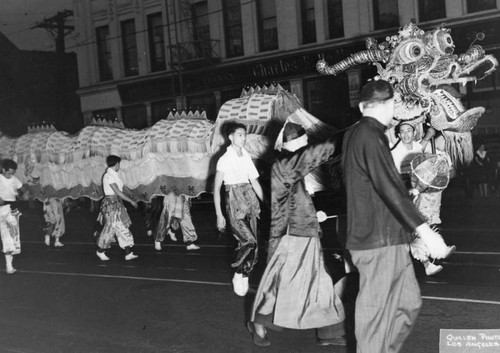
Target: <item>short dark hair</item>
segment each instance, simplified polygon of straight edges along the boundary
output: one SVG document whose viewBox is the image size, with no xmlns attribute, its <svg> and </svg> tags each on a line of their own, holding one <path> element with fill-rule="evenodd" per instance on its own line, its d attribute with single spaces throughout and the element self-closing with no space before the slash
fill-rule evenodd
<svg viewBox="0 0 500 353">
<path fill-rule="evenodd" d="M 226 135 L 229 136 L 234 133 L 237 129 L 242 129 L 246 131 L 246 126 L 242 123 L 236 121 L 232 121 L 227 123 L 225 129 Z"/>
<path fill-rule="evenodd" d="M 382 102 L 387 100 L 393 97 L 394 95 L 393 89 L 390 83 L 384 80 L 377 80 L 371 81 L 364 85 L 361 91 L 360 96 L 360 103 L 367 103 Z"/>
<path fill-rule="evenodd" d="M 404 125 L 408 125 L 412 127 L 413 131 L 415 131 L 416 130 L 414 125 L 408 122 L 402 121 L 404 122 L 400 122 L 397 126 L 396 124 L 395 130 L 395 134 L 398 135 L 399 135 L 401 127 Z"/>
<path fill-rule="evenodd" d="M 7 171 L 12 169 L 13 171 L 17 170 L 17 163 L 11 159 L 3 159 L 1 162 L 1 163 L 3 170 Z"/>
<path fill-rule="evenodd" d="M 121 158 L 115 155 L 108 155 L 106 159 L 106 163 L 108 167 L 113 167 L 119 163 L 121 162 Z"/>
</svg>

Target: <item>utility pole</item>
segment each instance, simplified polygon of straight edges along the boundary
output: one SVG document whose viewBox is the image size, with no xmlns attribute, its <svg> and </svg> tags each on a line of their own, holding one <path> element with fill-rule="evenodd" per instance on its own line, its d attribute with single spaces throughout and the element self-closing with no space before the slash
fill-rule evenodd
<svg viewBox="0 0 500 353">
<path fill-rule="evenodd" d="M 32 26 L 31 29 L 40 28 L 46 29 L 50 36 L 55 40 L 56 44 L 56 53 L 61 53 L 61 54 L 65 52 L 65 36 L 74 30 L 74 26 L 70 25 L 66 25 L 65 23 L 68 18 L 73 16 L 73 11 L 69 10 L 65 10 L 63 11 L 57 12 L 57 14 L 49 18 L 44 19 L 43 21 Z"/>
<path fill-rule="evenodd" d="M 69 114 L 68 105 L 68 94 L 66 76 L 66 71 L 67 67 L 66 63 L 65 44 L 65 36 L 76 28 L 72 25 L 67 25 L 66 22 L 68 18 L 73 16 L 73 11 L 69 10 L 65 10 L 61 11 L 58 11 L 57 14 L 49 18 L 45 18 L 42 22 L 38 22 L 34 25 L 30 29 L 41 28 L 45 29 L 55 42 L 56 63 L 55 76 L 54 105 L 55 111 L 54 122 L 57 128 L 60 128 Z"/>
</svg>

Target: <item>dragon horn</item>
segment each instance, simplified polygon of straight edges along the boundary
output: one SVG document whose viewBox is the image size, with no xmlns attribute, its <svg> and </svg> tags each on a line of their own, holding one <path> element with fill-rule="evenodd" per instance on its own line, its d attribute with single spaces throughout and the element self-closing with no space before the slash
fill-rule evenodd
<svg viewBox="0 0 500 353">
<path fill-rule="evenodd" d="M 363 63 L 372 62 L 376 62 L 385 61 L 389 58 L 389 54 L 382 50 L 365 50 L 356 53 L 336 64 L 329 66 L 325 60 L 321 59 L 317 62 L 316 67 L 317 71 L 321 74 L 326 75 L 336 75 L 345 71 L 352 67 Z"/>
</svg>

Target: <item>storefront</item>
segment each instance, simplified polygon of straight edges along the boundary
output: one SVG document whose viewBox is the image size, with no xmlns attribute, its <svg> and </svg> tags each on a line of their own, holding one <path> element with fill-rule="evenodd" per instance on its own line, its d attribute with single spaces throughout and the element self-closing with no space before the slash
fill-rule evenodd
<svg viewBox="0 0 500 353">
<path fill-rule="evenodd" d="M 315 66 L 321 54 L 329 63 L 335 63 L 346 58 L 352 53 L 364 49 L 361 42 L 342 47 L 313 51 L 279 57 L 249 61 L 243 63 L 220 65 L 181 71 L 167 76 L 120 84 L 116 87 L 122 105 L 118 114 L 125 126 L 132 128 L 142 128 L 153 124 L 175 110 L 205 110 L 209 119 L 215 120 L 220 106 L 228 100 L 239 97 L 243 89 L 256 85 L 278 83 L 284 88 L 292 92 L 301 100 L 308 111 L 319 118 L 335 126 L 343 127 L 351 122 L 353 101 L 358 97 L 350 94 L 349 85 L 351 78 L 344 74 L 336 76 L 321 76 L 316 70 Z M 367 65 L 364 69 L 357 68 L 354 72 L 359 86 L 364 71 L 368 69 L 369 75 L 373 74 L 373 68 Z M 94 114 L 103 114 L 104 110 L 97 110 Z"/>
<path fill-rule="evenodd" d="M 277 83 L 296 95 L 311 114 L 336 127 L 343 128 L 355 122 L 360 117 L 357 105 L 360 88 L 368 79 L 376 75 L 376 66 L 368 64 L 359 65 L 337 76 L 321 76 L 316 70 L 316 63 L 321 56 L 330 64 L 335 64 L 355 53 L 365 49 L 364 38 L 348 44 L 334 47 L 312 48 L 306 51 L 294 52 L 279 56 L 255 58 L 208 66 L 202 63 L 193 63 L 175 72 L 165 73 L 124 82 L 117 81 L 110 92 L 87 92 L 97 101 L 91 106 L 99 106 L 99 100 L 106 95 L 107 103 L 111 102 L 116 112 L 109 109 L 100 109 L 93 111 L 94 115 L 105 113 L 122 121 L 127 128 L 143 128 L 151 125 L 176 110 L 204 110 L 210 120 L 215 120 L 220 106 L 228 100 L 239 97 L 243 88 L 258 85 Z M 474 41 L 485 49 L 488 53 L 500 58 L 500 22 L 496 18 L 472 23 L 464 22 L 450 26 L 456 46 L 455 53 L 459 55 L 465 52 Z M 463 102 L 467 106 L 486 106 L 486 112 L 477 127 L 478 131 L 493 131 L 490 126 L 500 126 L 493 118 L 500 110 L 500 100 L 497 88 L 500 83 L 500 75 L 494 74 L 475 84 L 470 83 L 460 91 L 464 94 Z M 476 40 L 477 33 L 484 33 L 484 40 Z M 377 38 L 381 43 L 385 38 Z"/>
</svg>

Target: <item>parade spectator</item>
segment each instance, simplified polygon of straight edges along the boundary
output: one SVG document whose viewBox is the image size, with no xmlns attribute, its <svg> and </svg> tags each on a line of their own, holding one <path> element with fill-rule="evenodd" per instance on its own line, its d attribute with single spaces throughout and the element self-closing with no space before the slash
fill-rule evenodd
<svg viewBox="0 0 500 353">
<path fill-rule="evenodd" d="M 19 217 L 21 214 L 18 208 L 16 200 L 22 190 L 22 182 L 14 175 L 17 169 L 17 163 L 10 159 L 5 159 L 1 162 L 0 187 L 0 232 L 6 264 L 6 274 L 13 274 L 17 271 L 13 266 L 13 256 L 19 254 L 21 249 L 19 222 Z"/>
<path fill-rule="evenodd" d="M 475 151 L 474 158 L 471 168 L 472 168 L 471 173 L 473 184 L 478 186 L 479 190 L 479 194 L 481 198 L 487 198 L 491 180 L 491 166 L 489 154 L 485 144 L 481 142 L 477 150 Z"/>
<path fill-rule="evenodd" d="M 248 291 L 248 277 L 257 262 L 258 251 L 257 234 L 257 220 L 260 214 L 259 198 L 263 202 L 263 193 L 262 188 L 258 180 L 259 174 L 249 154 L 244 147 L 246 139 L 246 129 L 244 124 L 229 121 L 226 125 L 226 132 L 231 144 L 217 162 L 214 186 L 214 203 L 217 219 L 217 227 L 220 231 L 224 231 L 226 227 L 226 220 L 222 212 L 220 191 L 223 183 L 225 187 L 226 213 L 232 233 L 238 242 L 236 260 L 231 266 L 236 269 L 232 280 L 234 292 L 240 296 L 244 296 Z"/>
<path fill-rule="evenodd" d="M 495 193 L 497 198 L 500 198 L 500 161 L 497 161 L 494 166 L 495 166 L 494 175 L 494 185 Z"/>
<path fill-rule="evenodd" d="M 103 261 L 110 260 L 105 252 L 110 246 L 116 236 L 120 247 L 125 250 L 125 260 L 131 260 L 139 257 L 133 253 L 134 240 L 129 228 L 131 221 L 122 200 L 127 201 L 137 208 L 137 203 L 129 197 L 123 193 L 123 183 L 118 174 L 120 167 L 121 158 L 114 155 L 109 155 L 106 159 L 107 168 L 102 180 L 103 190 L 105 196 L 102 202 L 98 218 L 98 222 L 104 226 L 97 240 L 98 249 L 96 253 L 99 258 Z"/>
<path fill-rule="evenodd" d="M 265 328 L 278 328 L 304 329 L 317 328 L 317 344 L 322 345 L 345 345 L 344 310 L 339 294 L 335 290 L 332 280 L 325 267 L 320 239 L 322 234 L 312 199 L 306 187 L 305 178 L 310 172 L 331 158 L 335 154 L 339 154 L 341 135 L 334 135 L 322 143 L 308 146 L 308 137 L 301 125 L 287 122 L 283 130 L 283 149 L 272 166 L 271 177 L 271 225 L 267 266 L 263 275 L 254 301 L 251 320 L 247 325 L 255 344 L 261 346 L 270 345 Z"/>
<path fill-rule="evenodd" d="M 183 236 L 183 241 L 186 245 L 186 250 L 198 250 L 201 248 L 195 243 L 198 238 L 191 216 L 191 199 L 185 195 L 176 195 L 173 191 L 164 196 L 163 199 L 163 207 L 155 234 L 155 249 L 159 251 L 161 250 L 161 244 L 165 238 L 165 234 L 169 235 L 172 241 L 177 241 L 175 234 L 176 229 L 180 228 Z"/>
<path fill-rule="evenodd" d="M 407 244 L 411 241 L 411 233 L 416 232 L 428 247 L 433 258 L 442 258 L 448 255 L 449 249 L 439 235 L 433 231 L 420 214 L 408 196 L 408 192 L 399 176 L 390 152 L 387 137 L 383 134 L 394 115 L 394 100 L 392 87 L 387 81 L 379 80 L 367 83 L 361 90 L 359 107 L 363 116 L 359 123 L 350 128 L 344 139 L 342 151 L 342 160 L 347 199 L 347 228 L 346 247 L 349 251 L 353 262 L 359 272 L 359 292 L 356 300 L 355 313 L 355 331 L 358 353 L 388 353 L 399 352 L 416 321 L 422 302 Z"/>
</svg>

